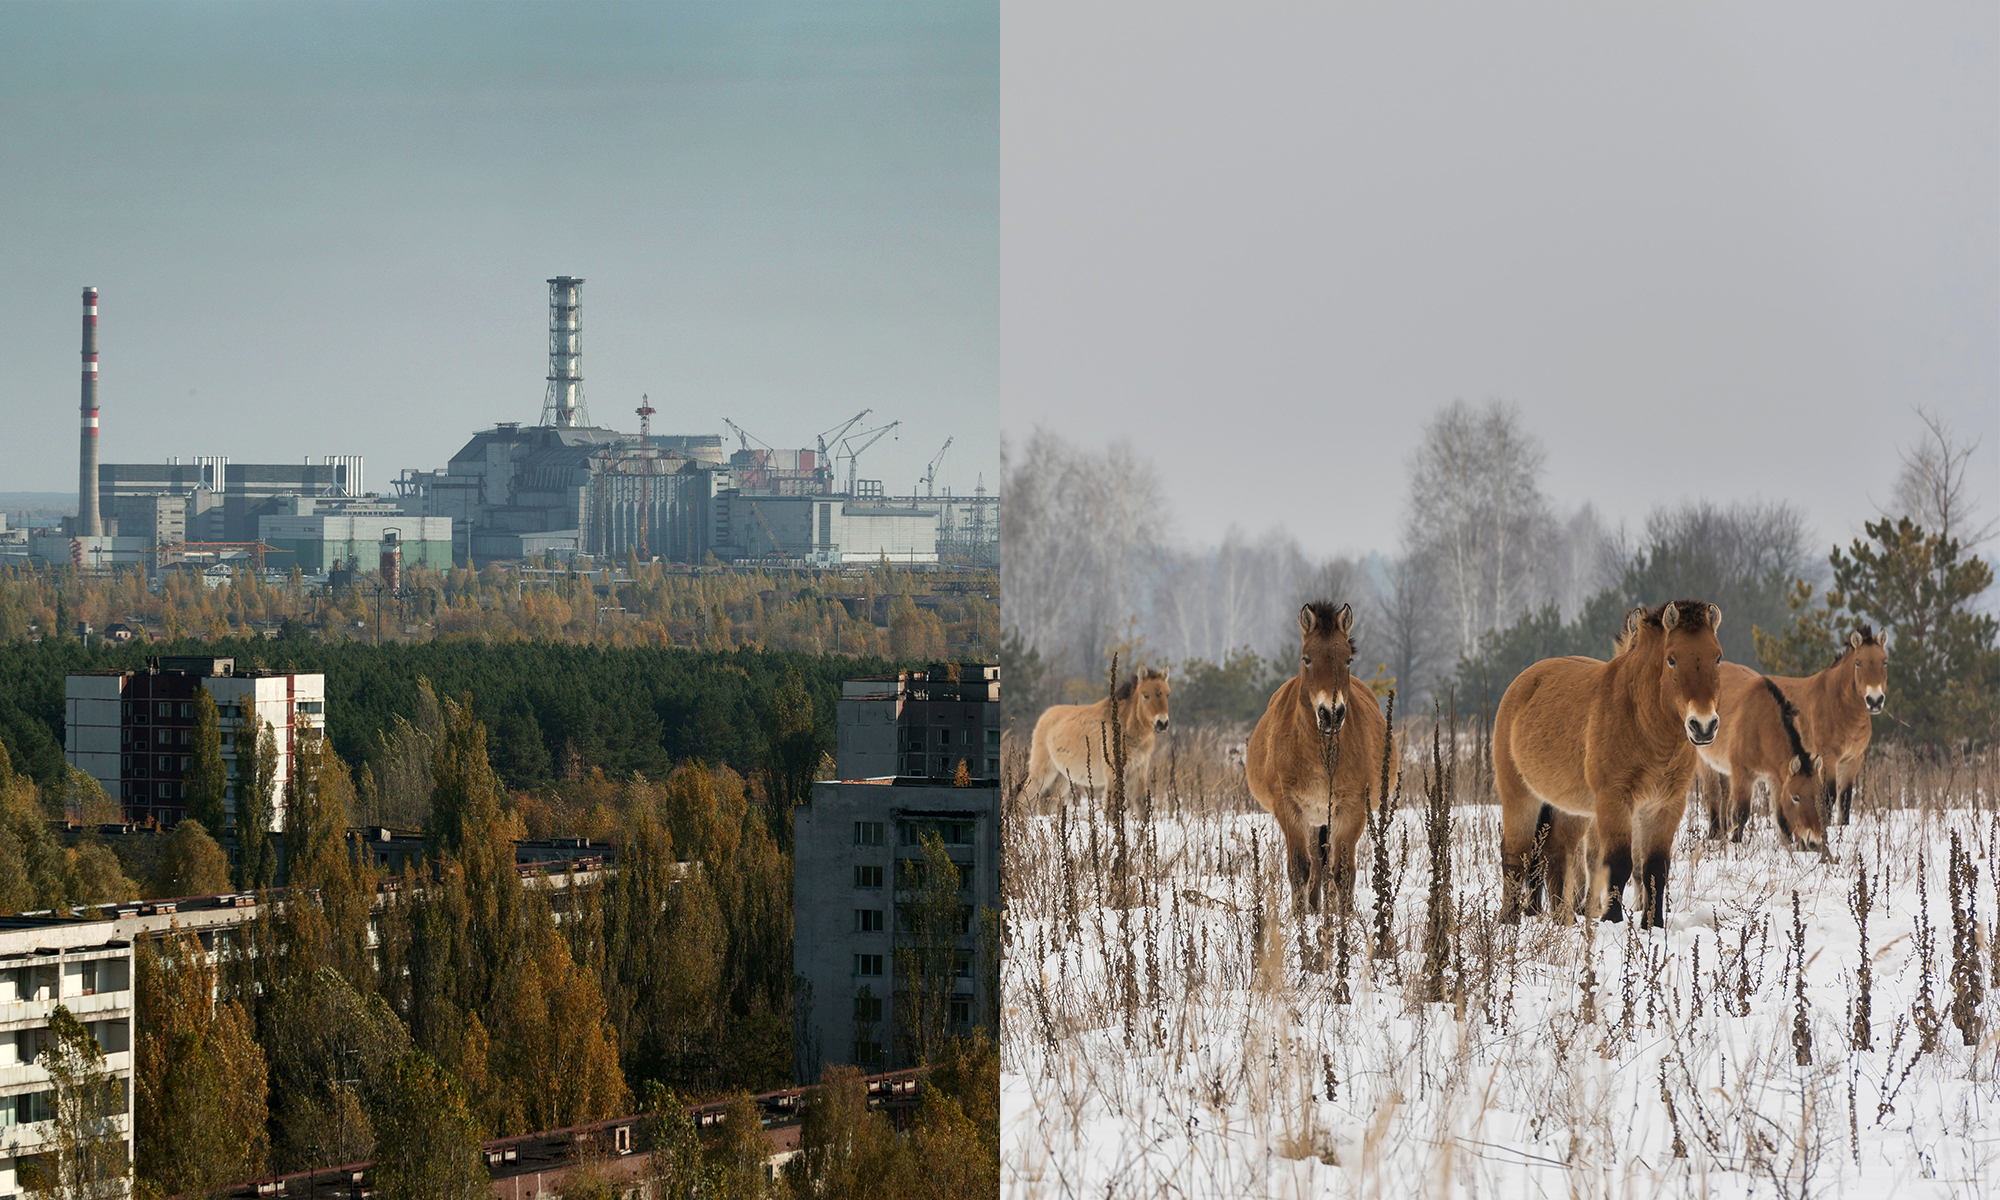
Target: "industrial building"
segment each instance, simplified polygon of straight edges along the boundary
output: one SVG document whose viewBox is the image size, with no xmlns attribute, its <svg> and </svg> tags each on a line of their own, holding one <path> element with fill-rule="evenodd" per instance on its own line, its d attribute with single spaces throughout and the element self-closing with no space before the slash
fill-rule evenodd
<svg viewBox="0 0 2000 1200">
<path fill-rule="evenodd" d="M 872 1069 L 909 1064 L 897 1037 L 908 997 L 897 988 L 896 951 L 910 942 L 903 905 L 916 876 L 902 864 L 922 859 L 924 834 L 935 832 L 958 867 L 963 912 L 951 1016 L 954 1027 L 993 1023 L 998 1001 L 979 972 L 981 912 L 999 910 L 999 677 L 995 666 L 968 663 L 845 683 L 839 714 L 835 779 L 814 783 L 811 801 L 794 812 L 794 973 L 811 983 L 811 1005 L 799 1014 L 808 1044 L 817 1047 L 819 1063 L 802 1057 L 796 1068 L 803 1079 L 822 1063 L 852 1062 Z M 968 786 L 953 785 L 960 762 L 967 766 Z"/>
<path fill-rule="evenodd" d="M 287 496 L 280 499 L 277 513 L 258 517 L 257 540 L 275 552 L 278 565 L 295 565 L 306 574 L 325 574 L 338 563 L 376 565 L 384 542 L 393 539 L 400 544 L 403 565 L 420 565 L 436 570 L 448 570 L 453 564 L 453 527 L 449 518 L 406 516 L 398 506 L 375 498 L 322 500 L 307 496 Z"/>
<path fill-rule="evenodd" d="M 101 1133 L 121 1143 L 126 1164 L 131 1163 L 133 1127 L 134 961 L 132 939 L 109 918 L 0 917 L 0 1198 L 26 1194 L 23 1167 L 55 1148 L 59 1137 L 52 1066 L 55 1047 L 51 1026 L 56 1008 L 61 1005 L 96 1041 L 103 1055 L 102 1071 L 115 1088 L 115 1107 Z"/>
<path fill-rule="evenodd" d="M 219 454 L 149 463 L 99 463 L 97 292 L 85 289 L 79 515 L 28 542 L 30 560 L 101 570 L 242 558 L 317 574 L 371 560 L 370 548 L 397 530 L 407 563 L 439 569 L 543 558 L 602 558 L 829 567 L 858 564 L 997 566 L 997 497 L 933 495 L 937 459 L 925 474 L 923 496 L 889 497 L 879 481 L 857 478 L 859 456 L 902 423 L 896 421 L 851 433 L 870 409 L 817 436 L 815 448 L 773 448 L 726 419 L 742 447 L 727 455 L 719 434 L 652 434 L 650 401 L 641 400 L 637 436 L 591 424 L 584 398 L 580 277 L 549 278 L 549 365 L 540 424 L 503 423 L 477 433 L 439 470 L 403 470 L 388 498 L 366 492 L 361 456 L 333 454 L 291 463 L 234 463 Z"/>
<path fill-rule="evenodd" d="M 324 675 L 267 671 L 237 672 L 231 657 L 164 657 L 150 660 L 144 671 L 108 671 L 67 675 L 65 693 L 65 759 L 97 781 L 123 807 L 125 820 L 173 826 L 186 814 L 185 780 L 191 772 L 195 690 L 206 689 L 218 707 L 223 756 L 230 781 L 224 807 L 232 823 L 236 813 L 235 768 L 237 722 L 252 717 L 273 728 L 277 752 L 271 829 L 282 832 L 285 795 L 299 730 L 309 727 L 324 731 Z"/>
</svg>

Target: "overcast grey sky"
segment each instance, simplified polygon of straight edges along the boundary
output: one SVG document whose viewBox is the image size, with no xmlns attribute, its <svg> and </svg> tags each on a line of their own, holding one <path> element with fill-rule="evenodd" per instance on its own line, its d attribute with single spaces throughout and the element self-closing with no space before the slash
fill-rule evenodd
<svg viewBox="0 0 2000 1200">
<path fill-rule="evenodd" d="M 1887 495 L 1921 402 L 1985 441 L 1978 486 L 1987 516 L 2000 515 L 2000 83 L 2000 9 L 1991 4 L 1248 5 L 1073 4 L 1010 2 L 1002 32 L 1003 430 L 1016 439 L 1039 424 L 1086 444 L 1126 436 L 1163 471 L 1183 541 L 1214 542 L 1232 522 L 1256 531 L 1283 523 L 1315 554 L 1397 548 L 1406 465 L 1422 421 L 1456 397 L 1513 399 L 1548 449 L 1546 490 L 1565 507 L 1587 501 L 1636 527 L 1650 507 L 1689 498 L 1789 498 L 1806 507 L 1825 540 L 1854 536 Z"/>
<path fill-rule="evenodd" d="M 657 432 L 725 433 L 724 415 L 777 446 L 801 446 L 866 406 L 904 426 L 862 458 L 860 473 L 906 491 L 948 435 L 956 439 L 938 477 L 963 492 L 997 473 L 998 19 L 995 4 L 40 4 L 0 3 L 0 358 L 0 490 L 75 489 L 79 290 L 101 289 L 102 457 L 110 463 L 212 452 L 251 462 L 362 452 L 371 486 L 384 487 L 401 467 L 440 467 L 477 427 L 539 419 L 547 371 L 547 277 L 583 276 L 585 400 L 596 423 L 634 430 L 641 393 L 651 394 Z"/>
</svg>

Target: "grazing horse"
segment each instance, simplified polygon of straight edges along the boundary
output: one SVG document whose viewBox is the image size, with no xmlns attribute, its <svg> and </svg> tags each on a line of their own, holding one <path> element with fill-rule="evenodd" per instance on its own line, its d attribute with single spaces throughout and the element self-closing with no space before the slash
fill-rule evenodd
<svg viewBox="0 0 2000 1200">
<path fill-rule="evenodd" d="M 1825 814 L 1821 803 L 1823 759 L 1810 752 L 1799 728 L 1799 712 L 1776 682 L 1740 664 L 1724 663 L 1719 668 L 1719 711 L 1725 719 L 1715 741 L 1699 750 L 1698 774 L 1708 809 L 1710 839 L 1727 831 L 1732 841 L 1740 842 L 1750 812 L 1753 788 L 1759 781 L 1770 787 L 1772 814 L 1787 843 L 1813 849 L 1824 849 Z"/>
<path fill-rule="evenodd" d="M 1029 775 L 1030 794 L 1039 800 L 1062 778 L 1092 793 L 1106 786 L 1111 775 L 1107 743 L 1112 704 L 1109 698 L 1087 705 L 1053 705 L 1039 717 L 1032 735 Z M 1168 728 L 1170 684 L 1164 670 L 1148 669 L 1126 679 L 1116 690 L 1126 758 L 1125 782 L 1128 789 L 1153 752 L 1157 734 Z"/>
<path fill-rule="evenodd" d="M 1494 714 L 1492 756 L 1502 808 L 1503 922 L 1516 923 L 1523 911 L 1538 912 L 1544 882 L 1562 890 L 1569 849 L 1589 838 L 1593 890 L 1599 867 L 1606 873 L 1605 921 L 1622 920 L 1622 892 L 1639 858 L 1638 904 L 1645 924 L 1663 924 L 1669 847 L 1682 815 L 1699 747 L 1713 742 L 1721 723 L 1717 705 L 1720 609 L 1706 601 L 1680 600 L 1630 614 L 1609 662 L 1578 656 L 1541 660 L 1511 682 Z M 1565 871 L 1557 874 L 1544 850 L 1553 846 Z M 1552 909 L 1567 912 L 1552 893 Z"/>
<path fill-rule="evenodd" d="M 1801 729 L 1808 743 L 1825 758 L 1832 770 L 1822 773 L 1827 819 L 1830 823 L 1837 796 L 1839 824 L 1849 824 L 1854 785 L 1872 736 L 1871 717 L 1884 711 L 1886 704 L 1887 665 L 1885 640 L 1868 623 L 1859 623 L 1832 665 L 1807 678 L 1771 677 L 1801 710 Z"/>
<path fill-rule="evenodd" d="M 1250 738 L 1245 755 L 1246 777 L 1252 796 L 1277 819 L 1287 844 L 1289 873 L 1295 909 L 1318 911 L 1323 903 L 1327 871 L 1330 866 L 1337 907 L 1344 912 L 1352 908 L 1356 845 L 1372 804 L 1379 803 L 1387 724 L 1372 690 L 1348 671 L 1355 652 L 1352 607 L 1323 601 L 1305 605 L 1298 616 L 1303 639 L 1300 671 L 1276 690 Z M 1393 790 L 1400 770 L 1391 746 L 1388 785 Z"/>
</svg>

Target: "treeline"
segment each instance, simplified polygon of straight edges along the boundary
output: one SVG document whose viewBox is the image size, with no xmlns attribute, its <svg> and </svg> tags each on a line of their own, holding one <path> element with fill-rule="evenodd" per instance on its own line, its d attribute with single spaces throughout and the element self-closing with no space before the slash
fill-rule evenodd
<svg viewBox="0 0 2000 1200">
<path fill-rule="evenodd" d="M 319 638 L 336 641 L 543 640 L 627 647 L 738 648 L 922 660 L 989 655 L 998 638 L 997 575 L 991 571 L 955 570 L 917 574 L 884 566 L 854 574 L 819 571 L 690 571 L 628 560 L 614 570 L 579 573 L 549 567 L 528 571 L 498 566 L 437 572 L 414 566 L 404 572 L 404 595 L 377 595 L 371 573 L 338 596 L 306 584 L 297 570 L 278 583 L 239 569 L 227 585 L 213 588 L 183 573 L 167 573 L 154 592 L 141 570 L 121 570 L 107 576 L 87 575 L 73 568 L 0 568 L 0 644 L 71 635 L 77 622 L 87 621 L 100 631 L 119 622 L 143 637 L 168 641 L 246 638 L 296 622 Z"/>
<path fill-rule="evenodd" d="M 0 652 L 0 743 L 7 744 L 16 767 L 51 789 L 63 779 L 64 677 L 76 671 L 143 668 L 148 656 L 175 654 L 234 655 L 239 670 L 261 667 L 325 673 L 327 729 L 342 760 L 359 765 L 363 789 L 362 819 L 397 816 L 379 804 L 399 722 L 420 712 L 423 679 L 442 696 L 473 694 L 491 731 L 494 766 L 506 787 L 529 790 L 583 777 L 595 766 L 617 778 L 637 772 L 661 779 L 679 763 L 695 758 L 748 773 L 762 769 L 775 751 L 767 731 L 788 672 L 796 672 L 810 702 L 819 751 L 829 751 L 841 680 L 894 670 L 894 662 L 744 649 L 716 652 L 525 641 L 494 643 L 443 641 L 374 647 L 358 643 L 328 643 L 301 635 L 277 639 L 86 647 L 70 639 L 15 644 Z"/>
<path fill-rule="evenodd" d="M 1522 668 L 1544 656 L 1609 654 L 1627 608 L 1686 596 L 1712 600 L 1725 612 L 1720 638 L 1730 660 L 1808 675 L 1826 665 L 1834 642 L 1861 620 L 1891 633 L 1891 721 L 1880 723 L 1883 735 L 1933 744 L 1995 737 L 1992 628 L 1978 614 L 1992 569 L 1973 552 L 2000 528 L 1978 522 L 1967 473 L 1977 448 L 1927 411 L 1889 495 L 1893 513 L 1827 559 L 1800 508 L 1784 502 L 1697 500 L 1654 510 L 1639 531 L 1609 530 L 1588 505 L 1562 512 L 1543 490 L 1546 453 L 1513 404 L 1450 404 L 1424 424 L 1409 464 L 1401 543 L 1396 553 L 1312 560 L 1282 531 L 1252 539 L 1233 529 L 1216 547 L 1175 547 L 1161 515 L 1169 509 L 1153 466 L 1121 446 L 1093 454 L 1040 430 L 1004 462 L 1009 499 L 1003 526 L 1009 601 L 1001 651 L 1009 723 L 1020 725 L 1049 704 L 1099 696 L 1107 661 L 1173 667 L 1175 717 L 1191 721 L 1252 722 L 1279 681 L 1295 672 L 1297 606 L 1316 597 L 1352 603 L 1358 618 L 1357 673 L 1395 685 L 1413 712 L 1451 701 L 1466 715 L 1490 708 Z"/>
<path fill-rule="evenodd" d="M 488 1190 L 479 1141 L 648 1110 L 659 1113 L 664 1196 L 781 1196 L 763 1180 L 764 1144 L 753 1116 L 702 1148 L 681 1109 L 689 1098 L 720 1098 L 785 1085 L 792 1075 L 791 862 L 749 783 L 732 771 L 691 764 L 611 788 L 619 848 L 617 870 L 596 879 L 522 880 L 511 849 L 524 818 L 488 759 L 488 733 L 467 704 L 442 700 L 429 774 L 428 856 L 376 907 L 379 876 L 345 839 L 358 791 L 344 763 L 324 747 L 303 753 L 286 813 L 293 874 L 283 906 L 269 906 L 211 961 L 191 936 L 148 940 L 139 951 L 135 1166 L 141 1195 L 195 1193 L 258 1175 L 373 1159 L 384 1197 L 484 1196 Z M 954 1148 L 950 1162 L 928 1162 L 899 1144 L 868 1170 L 906 1182 L 942 1171 L 975 1169 L 989 1192 L 997 1179 L 997 1061 L 984 1038 L 942 1049 L 944 1090 L 927 1091 L 920 1125 L 931 1149 Z M 843 1075 L 808 1119 L 847 1130 L 793 1181 L 799 1195 L 828 1195 L 823 1182 L 879 1129 L 879 1114 L 854 1111 Z"/>
</svg>

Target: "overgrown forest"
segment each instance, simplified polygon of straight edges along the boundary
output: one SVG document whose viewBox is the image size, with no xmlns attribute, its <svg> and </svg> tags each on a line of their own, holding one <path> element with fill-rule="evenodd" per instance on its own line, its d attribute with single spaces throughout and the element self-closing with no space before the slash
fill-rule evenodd
<svg viewBox="0 0 2000 1200">
<path fill-rule="evenodd" d="M 1963 746 L 2000 737 L 2000 643 L 1989 560 L 1979 555 L 2000 528 L 1978 517 L 1967 476 L 1978 446 L 1921 409 L 1916 437 L 1901 449 L 1896 484 L 1860 537 L 1823 542 L 1795 504 L 1755 499 L 1694 500 L 1652 511 L 1640 530 L 1612 529 L 1589 504 L 1564 512 L 1545 494 L 1546 452 L 1513 404 L 1456 402 L 1431 416 L 1409 463 L 1401 544 L 1395 553 L 1311 560 L 1289 534 L 1229 535 L 1220 546 L 1187 548 L 1173 543 L 1164 486 L 1150 463 L 1118 445 L 1096 454 L 1041 430 L 1008 455 L 1003 536 L 1010 599 L 1000 655 L 1013 725 L 1049 704 L 1095 698 L 1108 660 L 1175 668 L 1173 711 L 1178 721 L 1252 723 L 1279 682 L 1294 672 L 1296 608 L 1315 597 L 1352 603 L 1360 621 L 1356 672 L 1381 684 L 1394 683 L 1412 712 L 1449 702 L 1468 715 L 1491 707 L 1522 668 L 1545 656 L 1606 655 L 1628 607 L 1691 595 L 1721 605 L 1725 656 L 1770 672 L 1811 674 L 1831 662 L 1836 644 L 1861 621 L 1890 634 L 1891 715 L 1876 724 L 1878 738 L 1934 746 Z"/>
<path fill-rule="evenodd" d="M 392 887 L 347 841 L 362 791 L 334 746 L 309 734 L 301 743 L 286 809 L 290 888 L 212 960 L 190 936 L 150 939 L 138 948 L 135 1154 L 140 1195 L 191 1193 L 259 1175 L 375 1158 L 384 1196 L 481 1194 L 480 1140 L 652 1110 L 676 1138 L 687 1098 L 725 1098 L 789 1083 L 793 1065 L 789 811 L 770 807 L 818 744 L 803 676 L 793 667 L 777 685 L 771 758 L 749 773 L 691 760 L 652 777 L 581 770 L 534 794 L 511 792 L 489 758 L 490 737 L 471 700 L 441 699 L 422 685 L 414 719 L 400 719 L 389 742 L 423 798 L 428 855 Z M 868 1195 L 968 1176 L 990 1191 L 997 1164 L 997 1062 L 983 1031 L 935 1050 L 946 1067 L 926 1090 L 913 1142 L 894 1138 L 840 1074 L 808 1120 L 817 1155 L 785 1187 L 822 1195 L 828 1172 L 858 1172 Z M 112 851 L 89 837 L 66 847 L 50 828 L 41 789 L 0 760 L 0 887 L 19 884 L 7 907 L 96 904 L 139 891 Z M 618 869 L 594 877 L 522 878 L 511 843 L 539 825 L 546 831 L 616 830 Z M 663 1195 L 720 1197 L 781 1195 L 747 1166 L 749 1149 L 725 1136 L 661 1169 L 677 1179 Z M 185 821 L 167 841 L 146 890 L 179 894 L 228 888 L 233 865 L 198 821 Z M 853 1143 L 880 1152 L 857 1168 Z"/>
<path fill-rule="evenodd" d="M 246 638 L 296 624 L 322 640 L 380 643 L 462 639 L 489 642 L 540 640 L 625 647 L 748 648 L 921 660 L 989 655 L 998 637 L 997 576 L 991 571 L 952 570 L 915 574 L 882 566 L 864 572 L 691 570 L 629 560 L 614 569 L 577 573 L 556 568 L 405 569 L 400 593 L 377 593 L 375 574 L 366 573 L 336 597 L 326 587 L 310 587 L 296 571 L 278 583 L 240 569 L 226 586 L 210 587 L 188 574 L 167 573 L 154 591 L 141 571 L 120 571 L 107 578 L 64 569 L 0 568 L 0 644 L 68 635 L 81 620 L 99 630 L 124 623 L 141 638 L 168 641 Z"/>
<path fill-rule="evenodd" d="M 377 648 L 354 642 L 327 643 L 295 630 L 290 637 L 85 647 L 72 638 L 13 644 L 0 654 L 0 736 L 18 767 L 49 788 L 61 778 L 64 676 L 77 671 L 144 668 L 146 657 L 167 654 L 234 655 L 239 670 L 260 667 L 325 673 L 327 729 L 342 760 L 357 765 L 362 801 L 356 815 L 365 821 L 423 823 L 389 778 L 400 717 L 416 717 L 424 678 L 443 696 L 473 695 L 492 734 L 493 763 L 505 787 L 524 790 L 581 778 L 597 767 L 616 778 L 637 771 L 658 779 L 691 758 L 748 772 L 761 768 L 772 751 L 766 731 L 788 670 L 799 673 L 827 750 L 842 679 L 893 670 L 891 660 L 748 649 L 714 652 L 642 647 L 620 648 L 539 641 L 484 642 L 445 640 Z"/>
</svg>

